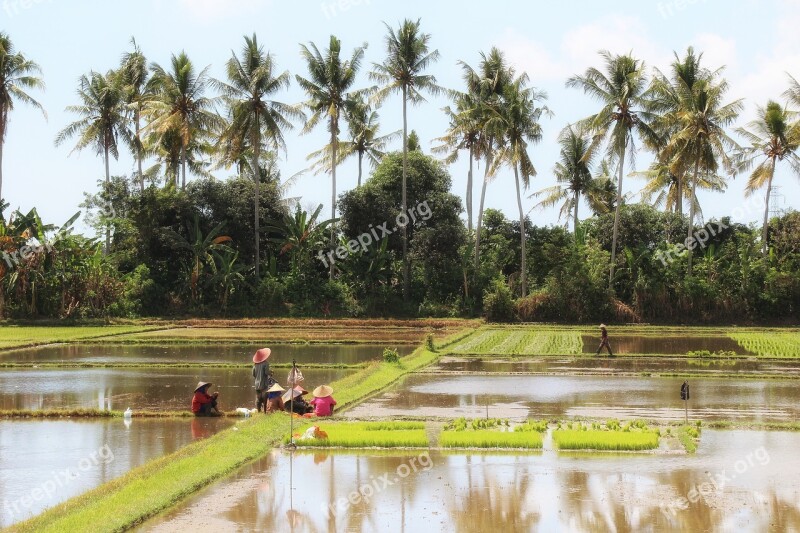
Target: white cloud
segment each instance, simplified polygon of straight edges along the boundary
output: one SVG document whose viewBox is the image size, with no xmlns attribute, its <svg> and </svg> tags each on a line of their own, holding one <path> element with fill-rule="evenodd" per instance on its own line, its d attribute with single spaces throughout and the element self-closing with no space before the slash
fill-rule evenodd
<svg viewBox="0 0 800 533">
<path fill-rule="evenodd" d="M 508 60 L 519 72 L 527 72 L 534 85 L 539 85 L 541 81 L 550 80 L 563 80 L 571 74 L 566 65 L 557 59 L 541 44 L 521 34 L 515 29 L 508 28 L 497 41 L 497 47 L 505 53 Z"/>
<path fill-rule="evenodd" d="M 273 0 L 179 0 L 179 5 L 181 10 L 189 13 L 196 18 L 205 22 L 213 21 L 219 19 L 252 14 L 261 8 L 270 6 Z M 156 0 L 157 8 L 161 8 L 164 0 Z"/>
<path fill-rule="evenodd" d="M 716 69 L 722 66 L 726 67 L 724 73 L 729 74 L 737 70 L 738 66 L 738 55 L 736 47 L 736 41 L 733 39 L 727 39 L 717 34 L 705 33 L 697 35 L 691 44 L 697 52 L 703 52 L 703 63 L 707 68 Z"/>
</svg>

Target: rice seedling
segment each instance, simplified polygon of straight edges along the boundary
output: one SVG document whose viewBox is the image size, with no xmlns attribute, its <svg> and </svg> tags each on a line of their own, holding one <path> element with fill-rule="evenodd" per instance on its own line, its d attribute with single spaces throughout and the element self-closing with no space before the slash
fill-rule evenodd
<svg viewBox="0 0 800 533">
<path fill-rule="evenodd" d="M 570 429 L 554 430 L 552 436 L 559 449 L 566 450 L 590 450 L 613 451 L 638 451 L 654 449 L 659 445 L 659 432 L 649 431 L 634 432 L 630 431 L 589 430 L 585 428 L 580 430 Z"/>
<path fill-rule="evenodd" d="M 800 333 L 796 332 L 741 332 L 731 333 L 730 337 L 736 341 L 743 348 L 762 357 L 788 358 L 796 358 L 800 357 Z"/>
<path fill-rule="evenodd" d="M 481 430 L 457 431 L 443 431 L 439 437 L 439 445 L 444 448 L 509 448 L 542 449 L 542 436 L 539 432 L 531 431 L 503 431 L 487 429 Z"/>
<path fill-rule="evenodd" d="M 422 422 L 383 422 L 325 423 L 320 421 L 303 427 L 295 437 L 295 443 L 301 447 L 330 447 L 365 448 L 428 447 L 429 443 Z M 329 436 L 323 439 L 306 439 L 298 438 L 305 430 L 315 424 Z M 284 442 L 289 442 L 289 436 L 284 437 Z"/>
<path fill-rule="evenodd" d="M 60 327 L 38 326 L 18 326 L 4 325 L 0 330 L 0 349 L 31 346 L 42 344 L 69 342 L 121 335 L 137 332 L 152 331 L 160 328 L 152 326 L 122 325 L 106 326 L 76 326 Z"/>
<path fill-rule="evenodd" d="M 556 355 L 579 354 L 583 351 L 582 337 L 577 332 L 568 330 L 557 331 L 526 328 L 488 328 L 482 329 L 454 344 L 449 352 L 456 354 L 493 355 Z"/>
<path fill-rule="evenodd" d="M 545 433 L 548 428 L 548 423 L 546 420 L 538 421 L 533 420 L 529 420 L 524 423 L 517 425 L 513 428 L 515 432 L 532 432 Z"/>
<path fill-rule="evenodd" d="M 692 454 L 696 452 L 697 446 L 700 436 L 700 431 L 699 427 L 688 425 L 682 425 L 677 432 L 677 436 L 687 453 Z"/>
</svg>

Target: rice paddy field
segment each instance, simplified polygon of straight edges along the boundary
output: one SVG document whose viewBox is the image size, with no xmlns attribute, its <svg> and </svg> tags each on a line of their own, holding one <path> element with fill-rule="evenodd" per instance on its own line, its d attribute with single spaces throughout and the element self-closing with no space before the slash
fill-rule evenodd
<svg viewBox="0 0 800 533">
<path fill-rule="evenodd" d="M 540 330 L 536 328 L 527 329 L 505 328 L 483 328 L 449 347 L 448 351 L 453 354 L 466 355 L 486 355 L 491 354 L 514 355 L 556 355 L 579 354 L 583 348 L 583 343 L 579 332 L 571 332 Z"/>
<path fill-rule="evenodd" d="M 740 333 L 733 333 L 729 336 L 738 342 L 738 344 L 747 350 L 763 357 L 778 358 L 800 358 L 800 332 L 744 332 Z"/>
<path fill-rule="evenodd" d="M 534 421 L 521 424 L 517 424 L 512 427 L 508 420 L 494 419 L 474 419 L 470 421 L 462 418 L 449 423 L 439 435 L 439 446 L 443 448 L 492 449 L 541 449 L 543 445 L 543 433 L 547 431 L 547 423 Z"/>
<path fill-rule="evenodd" d="M 617 420 L 609 420 L 605 425 L 598 423 L 585 424 L 581 423 L 566 424 L 564 428 L 559 427 L 552 432 L 552 440 L 560 450 L 630 451 L 641 451 L 658 449 L 660 432 L 658 429 L 652 429 L 640 420 L 621 425 Z"/>
<path fill-rule="evenodd" d="M 116 336 L 140 332 L 157 330 L 158 326 L 147 326 L 127 325 L 62 327 L 22 326 L 8 325 L 1 325 L 0 330 L 0 349 L 6 349 L 56 343 L 64 343 L 102 338 L 106 340 Z"/>
<path fill-rule="evenodd" d="M 357 422 L 349 423 L 345 422 L 329 423 L 323 420 L 317 420 L 312 424 L 303 424 L 295 434 L 295 443 L 298 447 L 323 448 L 427 448 L 429 443 L 425 428 L 425 424 L 421 422 Z M 319 438 L 303 439 L 302 436 L 306 429 L 315 425 L 327 434 L 327 438 Z M 289 443 L 289 436 L 283 439 L 285 443 Z"/>
</svg>

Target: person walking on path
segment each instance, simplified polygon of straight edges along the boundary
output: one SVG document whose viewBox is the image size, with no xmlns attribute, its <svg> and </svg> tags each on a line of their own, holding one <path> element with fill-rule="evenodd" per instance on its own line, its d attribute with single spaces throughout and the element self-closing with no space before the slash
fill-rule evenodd
<svg viewBox="0 0 800 533">
<path fill-rule="evenodd" d="M 266 406 L 266 399 L 267 390 L 275 383 L 271 375 L 268 359 L 271 354 L 270 348 L 261 348 L 253 355 L 253 368 L 252 372 L 254 380 L 254 385 L 256 392 L 256 400 L 257 410 L 260 411 Z"/>
<path fill-rule="evenodd" d="M 612 350 L 609 342 L 607 328 L 605 324 L 600 324 L 601 336 L 601 343 L 596 351 L 596 355 L 599 355 L 601 351 L 604 347 L 607 349 L 609 356 L 613 356 Z"/>
</svg>

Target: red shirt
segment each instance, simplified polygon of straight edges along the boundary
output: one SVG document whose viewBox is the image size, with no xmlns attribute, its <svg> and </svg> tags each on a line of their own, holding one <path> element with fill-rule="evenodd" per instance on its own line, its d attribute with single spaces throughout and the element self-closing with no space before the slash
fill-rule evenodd
<svg viewBox="0 0 800 533">
<path fill-rule="evenodd" d="M 332 397 L 328 396 L 323 398 L 313 398 L 309 403 L 314 406 L 315 410 L 315 414 L 318 416 L 331 416 L 334 404 L 336 406 L 336 401 Z"/>
<path fill-rule="evenodd" d="M 196 391 L 192 399 L 191 409 L 194 414 L 200 411 L 201 405 L 211 403 L 214 399 L 213 397 L 201 391 Z"/>
</svg>

